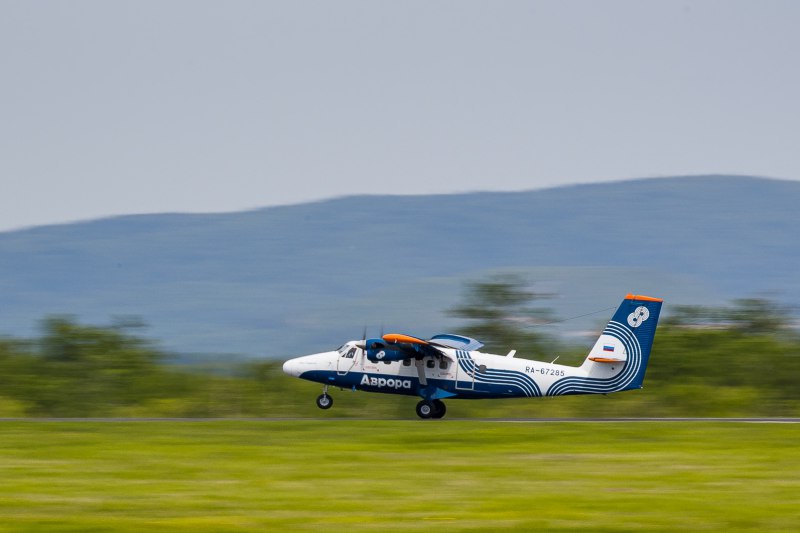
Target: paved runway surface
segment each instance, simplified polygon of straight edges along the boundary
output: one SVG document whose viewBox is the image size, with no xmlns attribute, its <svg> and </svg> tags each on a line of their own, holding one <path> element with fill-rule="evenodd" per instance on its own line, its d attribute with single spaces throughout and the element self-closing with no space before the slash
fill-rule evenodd
<svg viewBox="0 0 800 533">
<path fill-rule="evenodd" d="M 707 422 L 750 423 L 780 423 L 795 424 L 800 423 L 800 418 L 452 418 L 436 420 L 428 420 L 393 418 L 330 418 L 323 418 L 0 418 L 0 423 L 5 422 L 104 422 L 111 423 L 144 422 L 227 422 L 232 421 L 265 422 L 312 421 L 326 422 L 347 421 L 406 421 L 411 420 L 429 423 L 445 423 L 449 421 L 454 421 L 520 423 L 568 423 L 572 422 L 591 423 L 629 423 L 662 422 L 697 423 Z"/>
</svg>

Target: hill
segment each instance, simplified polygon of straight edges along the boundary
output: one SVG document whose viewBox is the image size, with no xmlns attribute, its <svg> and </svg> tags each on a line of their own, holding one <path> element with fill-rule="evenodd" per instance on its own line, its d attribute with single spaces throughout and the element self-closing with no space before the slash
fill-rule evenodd
<svg viewBox="0 0 800 533">
<path fill-rule="evenodd" d="M 338 341 L 359 336 L 363 325 L 428 335 L 457 326 L 445 311 L 460 302 L 462 282 L 506 270 L 524 272 L 541 288 L 560 296 L 550 303 L 564 318 L 615 305 L 628 290 L 662 296 L 671 304 L 715 304 L 739 297 L 766 295 L 792 305 L 800 304 L 800 281 L 795 273 L 800 262 L 800 215 L 800 183 L 738 176 L 700 176 L 639 180 L 511 193 L 478 193 L 429 196 L 363 196 L 226 214 L 200 215 L 169 214 L 127 216 L 63 225 L 0 233 L 0 334 L 30 335 L 38 320 L 49 314 L 75 314 L 80 320 L 101 324 L 141 317 L 166 349 L 181 352 L 225 353 L 277 357 L 332 348 Z M 569 323 L 569 331 L 589 329 L 606 316 Z"/>
</svg>

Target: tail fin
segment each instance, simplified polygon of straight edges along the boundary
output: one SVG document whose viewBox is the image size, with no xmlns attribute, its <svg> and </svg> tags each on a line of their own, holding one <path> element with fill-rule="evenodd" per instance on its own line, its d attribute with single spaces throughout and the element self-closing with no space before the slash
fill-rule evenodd
<svg viewBox="0 0 800 533">
<path fill-rule="evenodd" d="M 549 395 L 599 393 L 608 393 L 641 388 L 644 378 L 663 300 L 645 296 L 628 294 L 608 323 L 581 367 L 586 371 L 586 377 L 568 377 L 554 384 L 548 392 Z"/>
<path fill-rule="evenodd" d="M 587 357 L 584 366 L 599 364 L 605 366 L 624 362 L 624 369 L 613 379 L 616 383 L 615 391 L 638 389 L 642 387 L 663 300 L 645 296 L 628 294 L 600 336 Z"/>
</svg>

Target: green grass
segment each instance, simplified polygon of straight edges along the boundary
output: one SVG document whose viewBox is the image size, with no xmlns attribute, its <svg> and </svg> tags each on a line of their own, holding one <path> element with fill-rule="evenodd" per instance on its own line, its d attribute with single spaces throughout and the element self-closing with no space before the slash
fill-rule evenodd
<svg viewBox="0 0 800 533">
<path fill-rule="evenodd" d="M 104 531 L 108 530 L 211 531 L 263 530 L 323 531 L 481 531 L 502 529 L 560 531 L 689 531 L 720 530 L 791 531 L 800 525 L 800 425 L 782 424 L 636 422 L 505 423 L 486 421 L 419 421 L 290 420 L 282 421 L 140 422 L 0 422 L 0 531 Z"/>
</svg>

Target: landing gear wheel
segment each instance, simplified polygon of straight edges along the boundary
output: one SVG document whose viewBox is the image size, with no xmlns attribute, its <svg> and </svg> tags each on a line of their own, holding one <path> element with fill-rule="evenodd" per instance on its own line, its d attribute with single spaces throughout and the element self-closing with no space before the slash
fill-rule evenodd
<svg viewBox="0 0 800 533">
<path fill-rule="evenodd" d="M 323 394 L 318 396 L 316 400 L 316 405 L 321 409 L 329 409 L 333 404 L 333 398 L 327 394 Z"/>
<path fill-rule="evenodd" d="M 446 408 L 445 403 L 440 400 L 433 400 L 432 402 L 434 409 L 434 411 L 431 417 L 435 419 L 439 419 L 443 418 L 446 412 Z"/>
<path fill-rule="evenodd" d="M 426 400 L 421 400 L 416 406 L 416 413 L 420 418 L 425 419 L 433 418 L 436 411 L 434 405 L 430 402 Z"/>
</svg>

